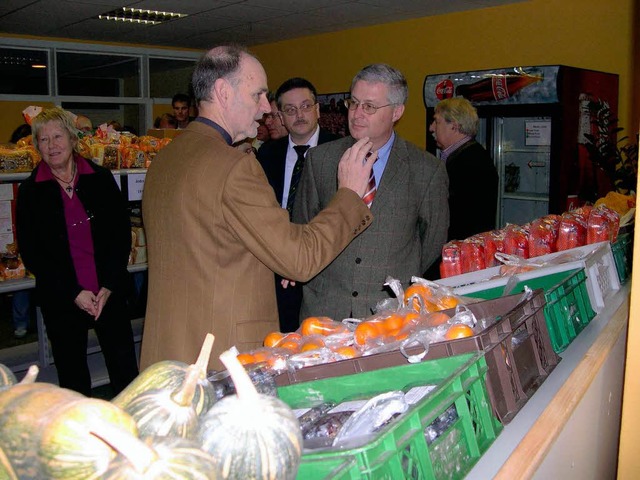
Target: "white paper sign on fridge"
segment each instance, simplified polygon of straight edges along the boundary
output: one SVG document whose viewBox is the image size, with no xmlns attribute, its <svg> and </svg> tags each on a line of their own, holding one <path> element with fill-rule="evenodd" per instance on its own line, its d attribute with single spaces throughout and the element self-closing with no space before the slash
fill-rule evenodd
<svg viewBox="0 0 640 480">
<path fill-rule="evenodd" d="M 525 121 L 525 144 L 528 146 L 551 146 L 551 121 Z"/>
</svg>

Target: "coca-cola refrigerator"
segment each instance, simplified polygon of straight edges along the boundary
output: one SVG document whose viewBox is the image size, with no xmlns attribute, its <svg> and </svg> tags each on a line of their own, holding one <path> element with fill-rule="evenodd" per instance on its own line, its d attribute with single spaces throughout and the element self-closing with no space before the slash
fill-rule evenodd
<svg viewBox="0 0 640 480">
<path fill-rule="evenodd" d="M 585 146 L 589 139 L 598 141 L 598 137 L 611 136 L 611 130 L 602 124 L 617 118 L 618 92 L 618 75 L 572 67 L 555 65 L 549 66 L 510 67 L 501 69 L 428 75 L 424 82 L 424 100 L 427 117 L 427 150 L 439 155 L 435 142 L 428 129 L 433 119 L 435 105 L 442 99 L 460 96 L 467 97 L 477 109 L 481 122 L 476 140 L 485 146 L 493 158 L 500 176 L 496 226 L 503 227 L 508 223 L 523 224 L 550 213 L 561 213 L 575 206 L 590 201 L 612 189 L 611 182 L 596 165 Z"/>
</svg>

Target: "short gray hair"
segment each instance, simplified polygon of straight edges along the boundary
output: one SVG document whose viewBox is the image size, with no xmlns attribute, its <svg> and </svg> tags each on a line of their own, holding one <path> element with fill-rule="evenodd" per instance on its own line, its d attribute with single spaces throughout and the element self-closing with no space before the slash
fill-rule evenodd
<svg viewBox="0 0 640 480">
<path fill-rule="evenodd" d="M 397 105 L 406 103 L 408 96 L 408 87 L 407 82 L 403 74 L 398 70 L 386 64 L 381 63 L 369 65 L 360 70 L 353 79 L 351 86 L 351 91 L 359 80 L 371 83 L 382 83 L 388 86 L 388 102 Z"/>
<path fill-rule="evenodd" d="M 206 101 L 211 100 L 210 96 L 213 85 L 220 78 L 228 78 L 234 86 L 238 83 L 233 77 L 239 70 L 241 61 L 244 55 L 256 58 L 245 47 L 238 45 L 224 45 L 213 48 L 203 55 L 197 63 L 192 76 L 192 84 L 194 96 L 197 104 L 201 101 Z"/>
<path fill-rule="evenodd" d="M 436 106 L 434 113 L 438 113 L 448 124 L 453 122 L 458 124 L 460 133 L 472 137 L 476 136 L 479 124 L 479 120 L 476 109 L 470 101 L 462 97 L 454 97 L 440 101 Z"/>
</svg>

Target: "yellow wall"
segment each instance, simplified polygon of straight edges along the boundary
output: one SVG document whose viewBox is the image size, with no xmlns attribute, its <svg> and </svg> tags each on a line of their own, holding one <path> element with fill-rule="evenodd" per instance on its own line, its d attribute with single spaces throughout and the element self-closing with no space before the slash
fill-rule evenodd
<svg viewBox="0 0 640 480">
<path fill-rule="evenodd" d="M 386 62 L 400 69 L 407 77 L 410 91 L 408 108 L 397 129 L 402 136 L 423 147 L 426 139 L 426 120 L 422 97 L 423 80 L 427 74 L 528 65 L 560 64 L 620 74 L 620 125 L 627 131 L 631 123 L 632 63 L 632 13 L 634 0 L 532 0 L 523 3 L 356 29 L 253 47 L 265 66 L 272 90 L 290 76 L 303 76 L 312 81 L 320 93 L 348 91 L 352 76 L 367 63 Z"/>
<path fill-rule="evenodd" d="M 624 134 L 637 130 L 640 105 L 640 97 L 633 97 L 634 62 L 632 37 L 635 0 L 530 0 L 516 4 L 394 23 L 308 37 L 252 47 L 265 66 L 272 90 L 288 77 L 301 76 L 311 79 L 321 94 L 348 91 L 352 77 L 361 67 L 369 63 L 386 62 L 400 69 L 407 78 L 411 92 L 405 114 L 398 127 L 399 134 L 423 147 L 426 140 L 426 121 L 422 95 L 423 78 L 428 74 L 467 70 L 487 69 L 523 65 L 561 64 L 620 74 L 619 125 L 624 128 Z M 9 134 L 15 126 L 6 126 L 7 120 L 15 121 L 0 109 L 0 140 Z"/>
</svg>

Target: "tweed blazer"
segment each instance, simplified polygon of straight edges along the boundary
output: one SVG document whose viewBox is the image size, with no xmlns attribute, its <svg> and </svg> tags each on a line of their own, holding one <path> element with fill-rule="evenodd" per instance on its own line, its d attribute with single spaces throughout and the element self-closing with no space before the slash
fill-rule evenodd
<svg viewBox="0 0 640 480">
<path fill-rule="evenodd" d="M 280 207 L 260 165 L 254 156 L 229 146 L 215 129 L 196 120 L 157 155 L 147 173 L 142 204 L 148 246 L 149 290 L 141 353 L 141 369 L 165 359 L 194 363 L 206 334 L 212 332 L 216 338 L 209 367 L 220 368 L 219 354 L 235 344 L 241 352 L 258 347 L 267 333 L 279 329 L 273 278 L 273 271 L 293 280 L 306 281 L 326 266 L 342 249 L 372 222 L 372 214 L 356 193 L 342 188 L 322 212 L 308 225 L 290 224 L 288 212 Z"/>
<path fill-rule="evenodd" d="M 300 318 L 323 315 L 339 320 L 348 317 L 362 318 L 370 315 L 377 302 L 389 297 L 391 293 L 384 285 L 388 275 L 399 280 L 406 286 L 413 275 L 420 276 L 439 255 L 446 238 L 449 221 L 448 202 L 448 180 L 444 163 L 396 135 L 385 170 L 379 183 L 371 211 L 376 219 L 373 225 L 353 242 L 326 268 L 304 286 L 302 307 Z M 293 210 L 293 220 L 298 223 L 308 222 L 329 202 L 337 187 L 336 177 L 337 165 L 344 151 L 356 142 L 351 136 L 319 146 L 309 151 Z"/>
</svg>

